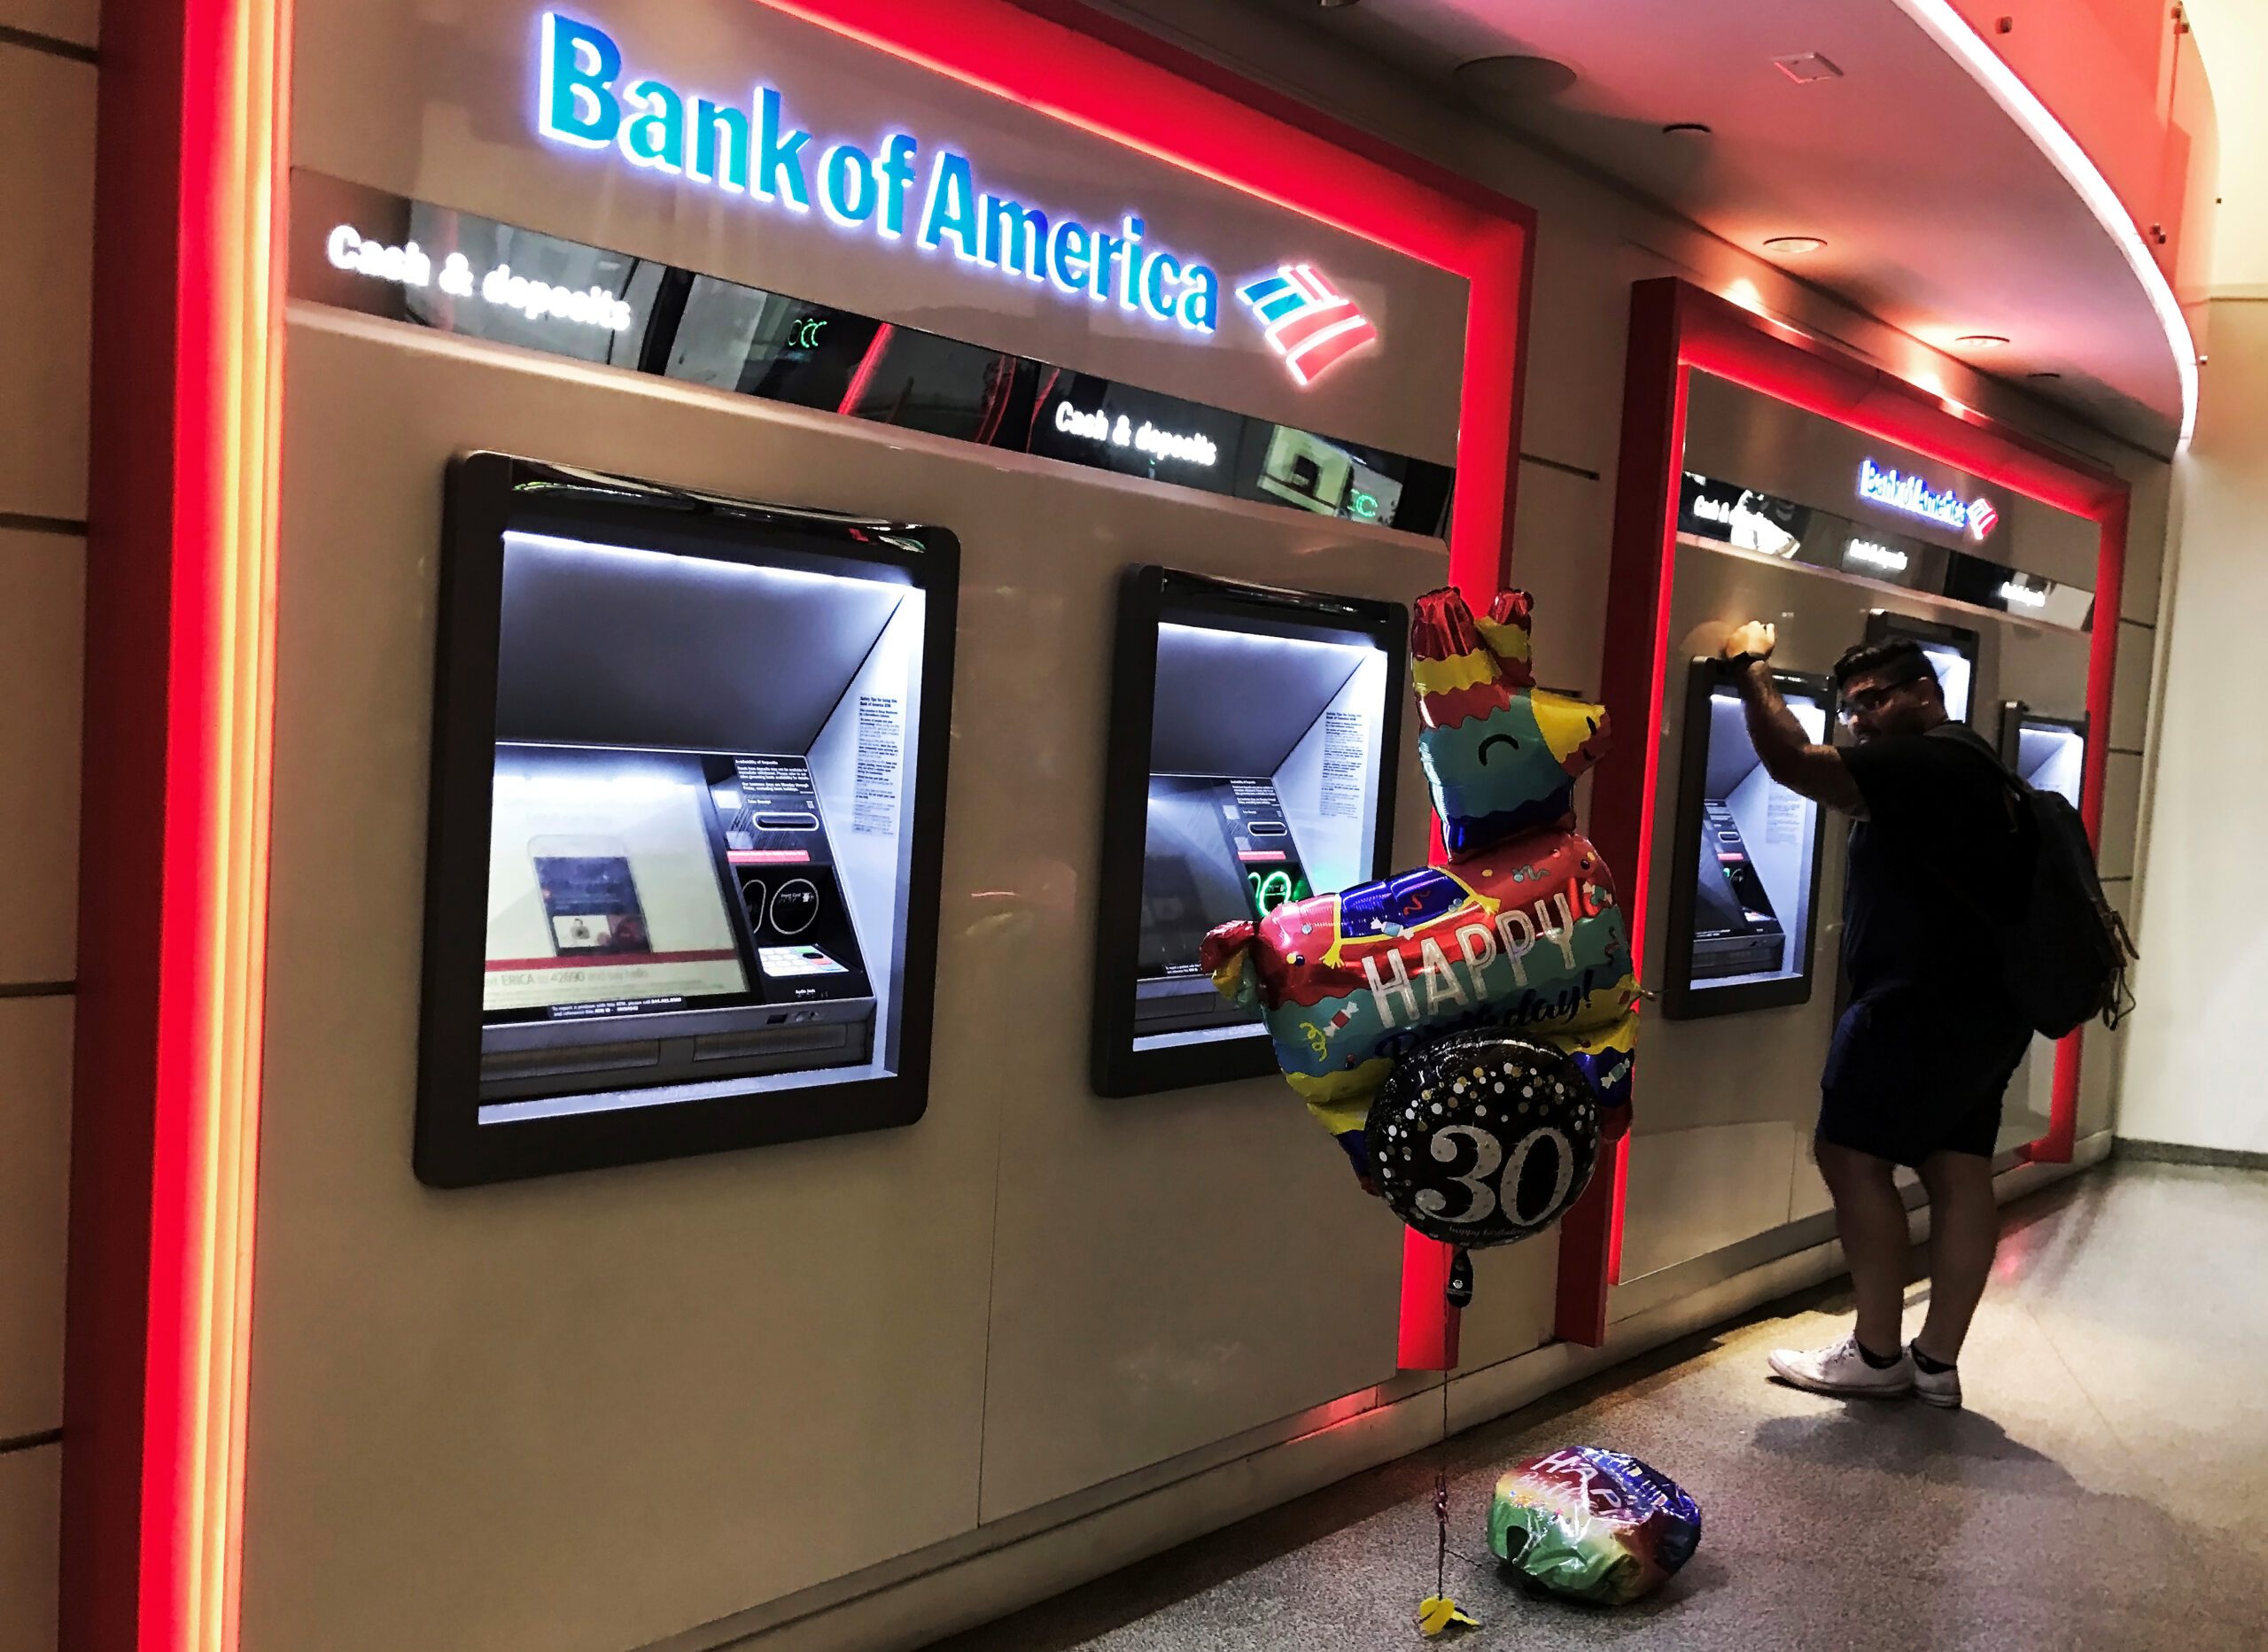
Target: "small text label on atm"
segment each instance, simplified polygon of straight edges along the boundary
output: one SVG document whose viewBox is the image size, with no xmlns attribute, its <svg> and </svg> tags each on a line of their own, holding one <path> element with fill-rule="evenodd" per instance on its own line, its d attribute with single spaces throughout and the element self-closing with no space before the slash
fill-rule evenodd
<svg viewBox="0 0 2268 1652">
<path fill-rule="evenodd" d="M 1059 404 L 1053 424 L 1060 433 L 1119 447 L 1131 447 L 1157 460 L 1176 460 L 1211 469 L 1218 459 L 1216 444 L 1200 433 L 1182 434 L 1161 430 L 1146 421 L 1137 428 L 1127 415 L 1122 415 L 1114 422 L 1106 411 L 1082 412 L 1067 401 Z"/>
<path fill-rule="evenodd" d="M 509 265 L 498 265 L 477 281 L 463 253 L 450 252 L 439 272 L 414 240 L 399 247 L 365 237 L 350 225 L 341 224 L 330 230 L 324 245 L 328 260 L 335 268 L 412 289 L 438 288 L 445 296 L 460 300 L 472 299 L 519 312 L 532 322 L 558 319 L 620 332 L 628 330 L 633 321 L 630 305 L 600 285 L 575 291 L 514 274 Z"/>
<path fill-rule="evenodd" d="M 629 165 L 802 214 L 816 206 L 842 229 L 868 229 L 882 242 L 913 244 L 925 255 L 949 249 L 956 260 L 1208 337 L 1217 331 L 1221 282 L 1213 268 L 1148 244 L 1143 216 L 1126 213 L 1115 229 L 1096 228 L 981 190 L 972 160 L 953 150 L 937 149 L 924 169 L 922 142 L 903 130 L 884 135 L 873 152 L 849 140 L 819 145 L 812 131 L 792 126 L 780 89 L 757 83 L 745 107 L 686 94 L 661 78 L 626 75 L 621 48 L 603 28 L 562 13 L 543 15 L 539 50 L 538 131 L 546 140 L 593 151 L 615 151 Z"/>
</svg>

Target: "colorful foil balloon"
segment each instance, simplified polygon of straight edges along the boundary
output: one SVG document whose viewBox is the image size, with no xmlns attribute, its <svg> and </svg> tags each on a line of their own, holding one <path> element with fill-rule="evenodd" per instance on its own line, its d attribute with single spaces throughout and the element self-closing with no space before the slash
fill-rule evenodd
<svg viewBox="0 0 2268 1652">
<path fill-rule="evenodd" d="M 1446 864 L 1333 893 L 1284 902 L 1260 919 L 1220 926 L 1207 937 L 1200 958 L 1218 989 L 1263 1020 L 1287 1080 L 1369 1180 L 1374 1166 L 1364 1132 L 1372 1101 L 1399 1061 L 1440 1035 L 1479 1028 L 1519 1031 L 1567 1056 L 1608 1111 L 1606 1134 L 1621 1134 L 1635 1039 L 1636 985 L 1626 926 L 1612 878 L 1591 844 L 1573 829 L 1572 787 L 1604 750 L 1610 729 L 1604 708 L 1534 689 L 1530 658 L 1531 601 L 1523 591 L 1500 593 L 1485 618 L 1476 618 L 1454 590 L 1419 598 L 1412 626 L 1413 675 L 1421 715 L 1420 751 L 1449 856 Z"/>
<path fill-rule="evenodd" d="M 1367 1150 L 1379 1192 L 1404 1222 L 1427 1237 L 1466 1248 L 1511 1244 L 1547 1229 L 1583 1193 L 1596 1165 L 1602 1136 L 1601 1104 L 1587 1076 L 1566 1053 L 1514 1035 L 1487 1030 L 1435 1038 L 1399 1062 L 1369 1113 Z"/>
<path fill-rule="evenodd" d="M 1651 1592 L 1681 1569 L 1698 1548 L 1702 1516 L 1693 1499 L 1671 1479 L 1635 1458 L 1595 1447 L 1579 1446 L 1522 1462 L 1498 1480 L 1489 1516 L 1488 1541 L 1493 1552 L 1530 1581 L 1553 1593 L 1604 1605 L 1627 1604 Z"/>
<path fill-rule="evenodd" d="M 1412 675 L 1421 717 L 1420 752 L 1449 855 L 1455 860 L 1539 827 L 1554 826 L 1571 818 L 1573 785 L 1604 752 L 1612 733 L 1604 708 L 1534 688 L 1531 662 L 1532 601 L 1525 591 L 1500 592 L 1487 619 L 1475 619 L 1458 593 L 1447 590 L 1419 598 L 1412 623 Z"/>
</svg>

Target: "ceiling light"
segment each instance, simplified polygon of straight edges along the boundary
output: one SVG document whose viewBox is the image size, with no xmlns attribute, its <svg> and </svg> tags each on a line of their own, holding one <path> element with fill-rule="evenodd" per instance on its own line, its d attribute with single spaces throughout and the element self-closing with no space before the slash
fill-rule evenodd
<svg viewBox="0 0 2268 1652">
<path fill-rule="evenodd" d="M 1978 333 L 1957 337 L 1954 342 L 1956 345 L 1977 349 L 1992 349 L 2007 345 L 2010 341 L 2006 336 Z"/>
<path fill-rule="evenodd" d="M 1575 84 L 1579 72 L 1570 65 L 1540 56 L 1513 55 L 1474 59 L 1460 65 L 1454 73 L 1454 84 L 1465 99 L 1487 111 L 1505 105 L 1529 104 L 1555 98 Z"/>
<path fill-rule="evenodd" d="M 1830 60 L 1817 53 L 1806 53 L 1772 59 L 1775 66 L 1793 82 L 1804 84 L 1827 79 L 1842 77 L 1844 72 Z"/>
<path fill-rule="evenodd" d="M 1821 237 L 1796 235 L 1767 238 L 1761 244 L 1766 250 L 1788 256 L 1798 256 L 1823 250 L 1829 244 Z"/>
<path fill-rule="evenodd" d="M 1667 124 L 1662 127 L 1661 131 L 1666 136 L 1708 136 L 1713 135 L 1713 129 L 1708 124 L 1693 121 L 1681 121 Z"/>
<path fill-rule="evenodd" d="M 1317 0 L 1317 4 L 1321 7 L 1326 9 L 1336 9 L 1358 4 L 1358 0 Z"/>
</svg>

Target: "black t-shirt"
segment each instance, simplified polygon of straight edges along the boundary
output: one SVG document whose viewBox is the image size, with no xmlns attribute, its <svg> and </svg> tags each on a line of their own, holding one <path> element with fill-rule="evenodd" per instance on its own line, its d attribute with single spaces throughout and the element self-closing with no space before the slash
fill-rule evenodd
<svg viewBox="0 0 2268 1652">
<path fill-rule="evenodd" d="M 1853 1001 L 1902 990 L 1921 995 L 1946 1009 L 1951 1020 L 1989 1028 L 2018 1014 L 2000 982 L 1984 915 L 2003 912 L 2018 894 L 2018 843 L 2003 771 L 1991 748 L 1964 725 L 1949 724 L 1924 736 L 1884 736 L 1844 750 L 1843 757 L 1865 801 L 1868 818 L 1852 826 L 1845 907 L 1844 972 Z"/>
</svg>

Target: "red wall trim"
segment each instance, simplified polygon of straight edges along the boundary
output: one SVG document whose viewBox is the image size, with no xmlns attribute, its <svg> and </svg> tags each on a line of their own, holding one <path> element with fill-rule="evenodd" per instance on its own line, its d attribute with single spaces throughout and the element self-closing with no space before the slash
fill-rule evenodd
<svg viewBox="0 0 2268 1652">
<path fill-rule="evenodd" d="M 1676 479 L 1682 469 L 1685 399 L 1690 371 L 1705 370 L 2098 523 L 2101 531 L 2090 659 L 2088 711 L 2093 728 L 2108 733 L 2128 512 L 2129 485 L 2101 466 L 1897 377 L 1855 355 L 1679 280 L 1665 278 L 1634 284 L 1610 576 L 1602 698 L 1612 709 L 1645 706 L 1648 733 L 1661 726 L 1674 587 Z M 1619 1154 L 1563 1224 L 1556 1334 L 1590 1346 L 1604 1341 L 1610 1287 L 1617 1276 L 1627 1154 Z M 1611 865 L 1623 870 L 1635 952 L 1643 969 L 1652 840 L 1658 804 L 1658 754 L 1650 740 L 1635 764 L 1603 764 L 1595 780 L 1592 835 Z M 2081 1039 L 2076 1034 L 2059 1046 L 2050 1131 L 2025 1150 L 2035 1160 L 2068 1162 L 2075 1136 Z M 2090 741 L 2081 812 L 2099 842 L 2108 738 Z M 1642 1045 L 1638 1086 L 1647 1082 Z"/>
<path fill-rule="evenodd" d="M 97 756 L 83 765 L 66 1322 L 60 1644 L 65 1652 L 114 1652 L 135 1645 L 144 1429 L 144 1399 L 151 1244 L 163 856 L 162 795 L 177 764 L 166 718 L 172 638 L 175 408 L 185 24 L 182 0 L 108 0 L 97 115 L 83 743 Z"/>
</svg>

